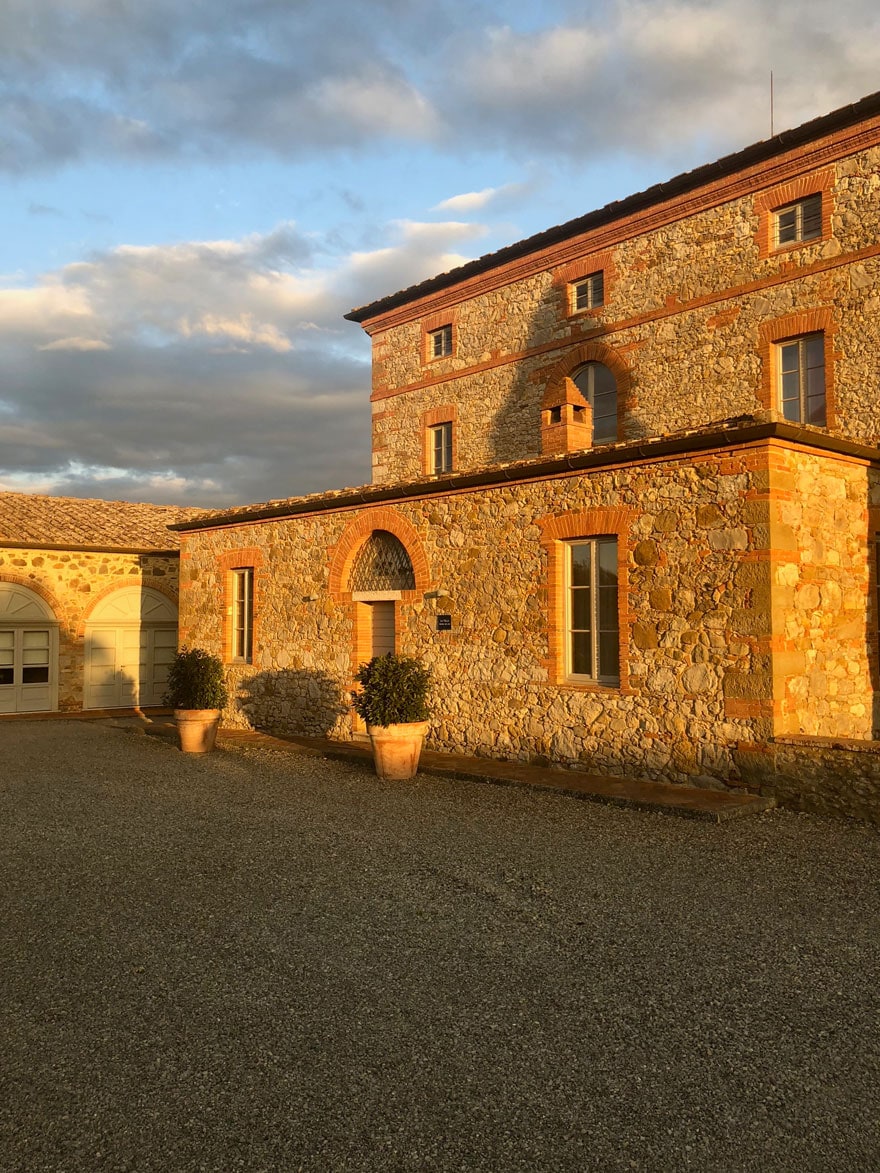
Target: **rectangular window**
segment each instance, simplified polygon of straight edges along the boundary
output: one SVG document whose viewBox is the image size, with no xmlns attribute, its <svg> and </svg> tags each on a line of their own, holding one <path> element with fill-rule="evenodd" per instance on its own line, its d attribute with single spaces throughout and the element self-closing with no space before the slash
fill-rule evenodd
<svg viewBox="0 0 880 1173">
<path fill-rule="evenodd" d="M 431 463 L 431 473 L 434 475 L 451 472 L 453 467 L 452 460 L 452 422 L 445 422 L 429 428 Z"/>
<path fill-rule="evenodd" d="M 779 343 L 777 350 L 780 404 L 783 416 L 789 422 L 826 426 L 825 370 L 824 357 L 824 333 L 815 333 Z"/>
<path fill-rule="evenodd" d="M 452 355 L 452 324 L 447 324 L 429 333 L 429 359 L 435 359 Z"/>
<path fill-rule="evenodd" d="M 254 572 L 252 567 L 232 570 L 233 599 L 232 618 L 232 660 L 248 663 L 252 662 L 253 642 L 253 594 Z"/>
<path fill-rule="evenodd" d="M 22 684 L 47 683 L 49 679 L 49 633 L 47 629 L 40 631 L 24 631 L 22 638 Z"/>
<path fill-rule="evenodd" d="M 777 247 L 793 243 L 804 242 L 821 237 L 822 229 L 822 194 L 815 194 L 774 211 Z"/>
<path fill-rule="evenodd" d="M 0 685 L 14 685 L 15 645 L 15 632 L 11 630 L 0 630 Z"/>
<path fill-rule="evenodd" d="M 599 307 L 604 304 L 604 271 L 598 271 L 572 284 L 572 292 L 573 310 L 578 311 Z"/>
<path fill-rule="evenodd" d="M 617 539 L 612 537 L 597 537 L 568 544 L 567 552 L 567 673 L 569 677 L 613 685 L 619 684 L 620 676 L 619 647 Z"/>
</svg>

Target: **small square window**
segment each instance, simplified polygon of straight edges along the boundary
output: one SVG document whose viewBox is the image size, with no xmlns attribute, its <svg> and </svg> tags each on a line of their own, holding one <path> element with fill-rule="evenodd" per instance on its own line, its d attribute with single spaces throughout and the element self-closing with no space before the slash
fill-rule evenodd
<svg viewBox="0 0 880 1173">
<path fill-rule="evenodd" d="M 798 243 L 820 238 L 822 233 L 822 197 L 820 192 L 778 209 L 774 213 L 776 247 L 781 247 L 789 244 Z"/>
<path fill-rule="evenodd" d="M 448 324 L 428 333 L 428 354 L 430 359 L 435 359 L 452 355 L 452 325 Z"/>
<path fill-rule="evenodd" d="M 430 466 L 432 475 L 436 475 L 451 472 L 453 467 L 452 444 L 452 422 L 445 422 L 429 428 L 430 452 Z"/>
<path fill-rule="evenodd" d="M 571 284 L 572 298 L 572 308 L 574 312 L 600 307 L 604 304 L 604 271 L 598 271 Z"/>
</svg>

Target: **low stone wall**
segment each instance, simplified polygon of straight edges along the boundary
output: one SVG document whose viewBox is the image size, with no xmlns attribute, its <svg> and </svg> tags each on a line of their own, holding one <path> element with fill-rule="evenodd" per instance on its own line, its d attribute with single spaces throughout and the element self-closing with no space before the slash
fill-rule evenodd
<svg viewBox="0 0 880 1173">
<path fill-rule="evenodd" d="M 792 735 L 763 744 L 751 743 L 741 745 L 734 756 L 745 788 L 776 798 L 779 805 L 791 809 L 830 816 L 854 818 L 880 825 L 880 741 L 870 740 L 838 739 Z"/>
</svg>

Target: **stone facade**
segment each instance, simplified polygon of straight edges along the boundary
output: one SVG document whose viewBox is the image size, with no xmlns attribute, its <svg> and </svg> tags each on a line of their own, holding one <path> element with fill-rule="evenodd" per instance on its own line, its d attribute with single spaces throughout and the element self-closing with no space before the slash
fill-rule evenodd
<svg viewBox="0 0 880 1173">
<path fill-rule="evenodd" d="M 798 720 L 797 732 L 822 735 L 830 724 L 870 737 L 871 715 L 860 689 L 870 674 L 865 577 L 869 540 L 866 502 L 867 462 L 810 452 L 767 439 L 658 461 L 613 461 L 588 475 L 548 476 L 464 492 L 434 490 L 389 508 L 333 509 L 183 535 L 181 591 L 186 640 L 222 654 L 225 618 L 218 607 L 227 565 L 258 562 L 255 592 L 261 630 L 252 665 L 229 666 L 236 693 L 228 716 L 233 722 L 310 735 L 350 736 L 349 690 L 355 669 L 359 602 L 352 599 L 344 576 L 332 582 L 335 551 L 351 545 L 350 535 L 397 527 L 425 566 L 418 591 L 396 603 L 398 647 L 431 665 L 437 682 L 437 703 L 430 743 L 438 749 L 585 766 L 589 769 L 710 785 L 743 784 L 736 751 L 740 743 L 761 742 Z M 562 635 L 554 621 L 562 587 L 552 564 L 569 540 L 599 532 L 619 535 L 621 680 L 619 688 L 567 683 L 560 663 Z M 807 491 L 791 518 L 771 492 L 785 474 L 810 484 L 812 494 L 833 493 L 847 514 L 814 515 Z M 451 615 L 451 631 L 436 631 L 437 612 Z"/>
<path fill-rule="evenodd" d="M 225 655 L 234 692 L 228 719 L 282 732 L 348 737 L 357 731 L 348 700 L 355 670 L 370 654 L 371 607 L 393 605 L 396 648 L 425 659 L 437 683 L 429 743 L 436 748 L 715 787 L 735 786 L 775 793 L 793 805 L 880 818 L 876 539 L 880 526 L 879 286 L 880 97 L 550 232 L 350 314 L 374 339 L 372 487 L 257 506 L 181 526 L 181 638 Z M 573 550 L 587 546 L 616 560 L 616 593 L 602 595 L 611 673 L 574 671 Z M 825 426 L 783 420 L 780 343 L 822 338 Z M 412 559 L 412 581 L 404 590 L 373 596 L 352 591 L 351 574 L 359 551 L 375 532 L 394 535 Z M 572 377 L 593 362 L 612 372 L 617 390 L 617 441 L 590 447 L 594 419 Z M 229 575 L 244 566 L 254 574 L 253 652 L 249 663 L 231 661 Z M 778 244 L 778 210 L 820 196 L 821 215 L 806 239 Z M 432 476 L 426 431 L 447 421 L 452 427 L 453 472 Z M 601 271 L 604 287 L 599 306 L 576 310 L 575 286 Z M 451 327 L 452 353 L 434 359 L 431 332 Z M 595 642 L 600 623 L 598 610 L 585 622 Z"/>
<path fill-rule="evenodd" d="M 421 476 L 421 414 L 441 403 L 457 410 L 457 469 L 464 470 L 539 455 L 541 398 L 560 365 L 577 368 L 585 342 L 594 346 L 593 357 L 605 362 L 612 356 L 628 374 L 619 414 L 620 438 L 650 437 L 739 414 L 775 416 L 779 410 L 769 386 L 771 358 L 767 343 L 777 324 L 779 338 L 800 332 L 795 319 L 816 310 L 826 314 L 833 419 L 829 422 L 838 433 L 873 445 L 880 441 L 880 411 L 863 388 L 876 384 L 880 334 L 880 247 L 877 242 L 880 199 L 880 145 L 824 164 L 835 148 L 825 141 L 814 148 L 824 165 L 805 168 L 802 154 L 770 171 L 742 177 L 748 193 L 718 205 L 716 192 L 651 208 L 633 223 L 631 217 L 538 253 L 529 267 L 541 270 L 517 277 L 524 264 L 501 266 L 481 282 L 493 286 L 470 295 L 468 282 L 368 321 L 374 348 L 373 427 L 373 483 L 397 482 Z M 794 192 L 821 190 L 827 211 L 827 236 L 766 253 L 761 244 L 773 208 Z M 596 265 L 606 272 L 604 305 L 595 310 L 571 312 L 570 279 Z M 439 301 L 456 324 L 454 355 L 428 360 L 422 343 L 424 315 L 436 322 L 444 317 Z M 787 174 L 797 174 L 797 185 L 779 183 Z M 699 210 L 683 215 L 681 209 L 697 203 Z"/>
</svg>

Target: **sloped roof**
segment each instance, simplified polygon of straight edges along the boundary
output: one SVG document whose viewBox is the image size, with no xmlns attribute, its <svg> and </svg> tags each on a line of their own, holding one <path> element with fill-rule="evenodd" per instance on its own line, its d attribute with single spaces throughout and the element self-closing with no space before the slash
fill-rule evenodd
<svg viewBox="0 0 880 1173">
<path fill-rule="evenodd" d="M 179 547 L 179 537 L 167 528 L 171 524 L 187 521 L 212 512 L 195 508 L 6 492 L 0 492 L 0 544 L 80 548 L 116 549 L 134 551 L 173 550 Z"/>
<path fill-rule="evenodd" d="M 845 439 L 816 426 L 767 421 L 757 416 L 742 415 L 648 438 L 622 440 L 564 454 L 531 456 L 514 462 L 494 464 L 470 470 L 391 483 L 373 484 L 270 501 L 206 514 L 177 522 L 173 528 L 182 531 L 194 531 L 381 504 L 396 504 L 408 499 L 438 496 L 469 489 L 500 487 L 513 483 L 553 477 L 622 463 L 639 462 L 776 438 L 818 450 L 842 453 L 871 461 L 880 467 L 880 448 Z"/>
<path fill-rule="evenodd" d="M 581 216 L 476 259 L 456 268 L 352 310 L 343 316 L 347 320 L 362 324 L 381 314 L 573 237 L 608 224 L 746 169 L 803 146 L 815 140 L 880 114 L 880 91 L 855 102 L 719 159 Z"/>
</svg>

